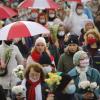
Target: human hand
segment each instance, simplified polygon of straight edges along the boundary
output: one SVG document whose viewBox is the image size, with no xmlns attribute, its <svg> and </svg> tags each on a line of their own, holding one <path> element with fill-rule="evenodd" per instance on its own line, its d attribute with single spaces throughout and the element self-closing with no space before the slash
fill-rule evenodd
<svg viewBox="0 0 100 100">
<path fill-rule="evenodd" d="M 4 61 L 2 60 L 0 60 L 0 68 L 2 68 L 2 69 L 6 67 L 6 65 Z"/>
<path fill-rule="evenodd" d="M 83 94 L 83 99 L 86 100 L 90 100 L 94 98 L 94 94 L 90 92 L 86 92 L 88 93 Z"/>
<path fill-rule="evenodd" d="M 45 100 L 54 100 L 54 94 L 48 94 L 47 99 Z"/>
</svg>

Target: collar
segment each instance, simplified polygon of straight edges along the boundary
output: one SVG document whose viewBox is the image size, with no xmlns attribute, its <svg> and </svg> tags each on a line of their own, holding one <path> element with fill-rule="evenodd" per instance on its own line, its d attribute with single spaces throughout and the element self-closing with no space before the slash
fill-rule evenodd
<svg viewBox="0 0 100 100">
<path fill-rule="evenodd" d="M 5 47 L 9 47 L 7 48 L 12 47 L 13 44 L 10 45 L 10 46 L 4 43 L 6 42 L 2 41 L 2 45 Z"/>
<path fill-rule="evenodd" d="M 76 67 L 72 70 L 71 75 L 72 76 L 79 76 L 79 74 L 76 69 Z M 91 72 L 92 72 L 90 67 L 89 67 L 86 73 L 87 76 L 91 76 Z"/>
</svg>

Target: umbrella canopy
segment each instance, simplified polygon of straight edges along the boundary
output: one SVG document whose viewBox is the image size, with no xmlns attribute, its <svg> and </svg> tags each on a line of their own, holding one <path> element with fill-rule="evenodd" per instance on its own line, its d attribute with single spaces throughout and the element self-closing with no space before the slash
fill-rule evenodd
<svg viewBox="0 0 100 100">
<path fill-rule="evenodd" d="M 0 19 L 3 19 L 12 17 L 16 15 L 17 15 L 17 11 L 16 13 L 12 8 L 7 7 L 3 5 L 0 5 Z"/>
<path fill-rule="evenodd" d="M 20 3 L 18 7 L 21 8 L 28 8 L 41 9 L 47 9 L 51 8 L 55 9 L 59 8 L 59 5 L 52 0 L 27 0 L 23 1 L 21 4 Z"/>
<path fill-rule="evenodd" d="M 11 39 L 24 37 L 28 37 L 40 34 L 45 33 L 49 34 L 50 33 L 48 29 L 43 26 L 42 25 L 35 22 L 27 21 L 18 21 L 7 25 L 4 27 L 0 29 L 0 40 L 7 40 Z"/>
<path fill-rule="evenodd" d="M 93 1 L 91 0 L 64 0 L 67 1 L 72 2 L 70 1 L 78 2 L 82 2 Z"/>
</svg>

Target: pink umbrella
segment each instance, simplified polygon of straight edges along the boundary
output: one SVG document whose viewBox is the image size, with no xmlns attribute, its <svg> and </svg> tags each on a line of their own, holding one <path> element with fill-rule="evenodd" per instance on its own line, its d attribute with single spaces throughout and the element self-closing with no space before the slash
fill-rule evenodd
<svg viewBox="0 0 100 100">
<path fill-rule="evenodd" d="M 0 5 L 0 19 L 3 19 L 12 17 L 17 15 L 17 13 L 11 8 L 7 7 L 3 5 Z"/>
<path fill-rule="evenodd" d="M 7 25 L 4 27 L 0 29 L 0 40 L 7 40 L 17 38 L 23 37 L 27 37 L 34 36 L 35 35 L 44 33 L 49 34 L 50 33 L 49 30 L 40 24 L 35 22 L 27 21 L 18 21 Z"/>
<path fill-rule="evenodd" d="M 59 5 L 52 0 L 27 0 L 23 1 L 21 4 L 20 3 L 18 7 L 23 8 L 28 8 L 41 9 L 47 9 L 51 8 L 55 9 L 59 8 Z"/>
</svg>

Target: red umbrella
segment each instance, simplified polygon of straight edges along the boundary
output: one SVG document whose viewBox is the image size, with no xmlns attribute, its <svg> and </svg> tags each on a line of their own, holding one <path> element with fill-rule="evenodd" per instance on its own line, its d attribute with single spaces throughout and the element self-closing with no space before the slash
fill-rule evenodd
<svg viewBox="0 0 100 100">
<path fill-rule="evenodd" d="M 17 38 L 24 37 L 28 37 L 33 36 L 39 34 L 47 33 L 48 35 L 50 33 L 49 30 L 40 24 L 35 22 L 27 21 L 16 21 L 18 22 L 14 22 L 10 24 L 9 24 L 4 27 L 0 29 L 0 40 L 7 40 Z"/>
<path fill-rule="evenodd" d="M 17 11 L 16 13 L 13 9 L 3 5 L 0 5 L 0 19 L 4 19 L 12 17 L 17 15 Z"/>
<path fill-rule="evenodd" d="M 59 8 L 59 5 L 52 0 L 27 0 L 23 1 L 21 4 L 20 3 L 18 7 L 23 8 L 28 8 L 31 7 L 29 8 L 40 9 L 47 9 L 51 8 L 55 9 Z"/>
</svg>

